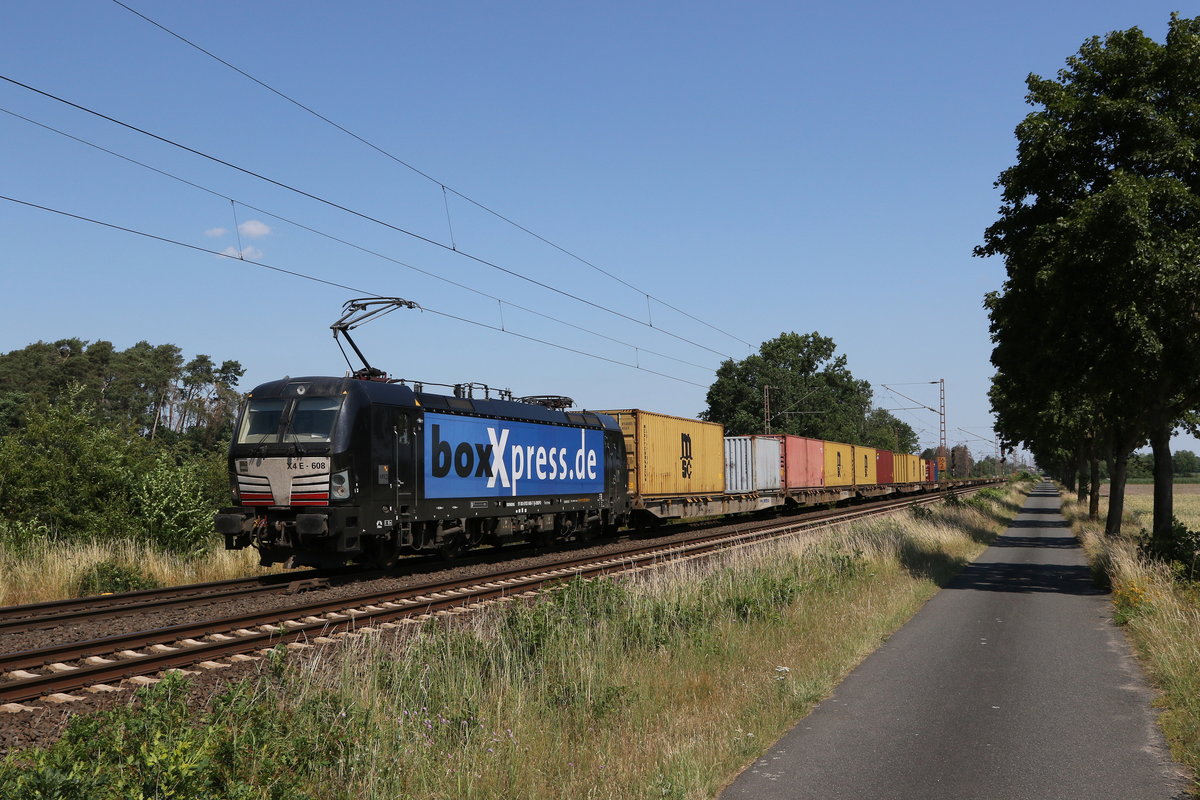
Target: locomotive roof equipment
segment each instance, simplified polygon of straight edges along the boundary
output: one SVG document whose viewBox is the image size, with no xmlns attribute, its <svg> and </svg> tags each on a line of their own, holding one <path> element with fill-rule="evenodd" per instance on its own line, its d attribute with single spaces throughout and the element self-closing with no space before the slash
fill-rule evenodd
<svg viewBox="0 0 1200 800">
<path fill-rule="evenodd" d="M 353 377 L 361 380 L 388 381 L 387 373 L 371 366 L 357 345 L 349 334 L 350 330 L 370 320 L 387 314 L 401 307 L 420 309 L 419 303 L 401 298 L 366 297 L 349 300 L 343 306 L 343 315 L 330 326 L 335 340 L 338 344 L 352 371 Z M 345 338 L 364 365 L 361 369 L 355 370 L 338 339 L 340 333 Z"/>
</svg>

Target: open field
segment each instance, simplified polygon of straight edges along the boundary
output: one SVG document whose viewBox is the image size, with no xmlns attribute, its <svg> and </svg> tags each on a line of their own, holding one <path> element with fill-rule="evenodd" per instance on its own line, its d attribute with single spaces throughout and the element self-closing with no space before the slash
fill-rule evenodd
<svg viewBox="0 0 1200 800">
<path fill-rule="evenodd" d="M 1153 483 L 1126 483 L 1126 497 L 1138 495 L 1153 495 Z M 1174 483 L 1174 493 L 1176 497 L 1191 495 L 1200 495 L 1200 483 Z M 1109 490 L 1109 483 L 1104 483 L 1101 487 L 1101 496 L 1108 496 Z"/>
<path fill-rule="evenodd" d="M 189 706 L 188 693 L 176 680 L 159 685 L 135 706 L 77 722 L 52 748 L 13 755 L 0 764 L 0 796 L 36 796 L 34 789 L 50 788 L 99 800 L 137 796 L 372 798 L 708 798 L 834 687 L 1008 524 L 1021 505 L 1022 494 L 992 492 L 981 499 L 935 506 L 810 537 L 648 573 L 626 581 L 573 582 L 547 598 L 492 608 L 459 624 L 414 626 L 397 635 L 366 636 L 302 659 L 280 656 L 266 661 L 259 677 L 197 707 Z"/>
<path fill-rule="evenodd" d="M 1135 526 L 1149 530 L 1152 526 L 1153 518 L 1153 495 L 1148 492 L 1130 492 L 1126 494 L 1125 509 L 1127 515 Z M 1193 530 L 1200 529 L 1200 492 L 1179 493 L 1178 486 L 1174 498 L 1174 516 L 1181 522 Z M 1106 503 L 1102 503 L 1101 514 L 1106 512 Z"/>
</svg>

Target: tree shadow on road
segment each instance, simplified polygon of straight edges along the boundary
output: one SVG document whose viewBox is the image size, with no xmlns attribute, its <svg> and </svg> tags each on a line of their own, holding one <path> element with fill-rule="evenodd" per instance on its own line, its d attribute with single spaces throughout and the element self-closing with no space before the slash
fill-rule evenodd
<svg viewBox="0 0 1200 800">
<path fill-rule="evenodd" d="M 1095 585 L 1090 567 L 1086 565 L 1006 563 L 1002 562 L 977 562 L 968 566 L 947 585 L 947 589 L 1025 593 L 1040 592 L 1080 595 L 1104 595 L 1107 591 Z"/>
<path fill-rule="evenodd" d="M 1037 537 L 1004 535 L 999 537 L 993 542 L 992 546 L 1002 548 L 1036 548 L 1059 549 L 1077 549 L 1081 546 L 1075 537 Z"/>
</svg>

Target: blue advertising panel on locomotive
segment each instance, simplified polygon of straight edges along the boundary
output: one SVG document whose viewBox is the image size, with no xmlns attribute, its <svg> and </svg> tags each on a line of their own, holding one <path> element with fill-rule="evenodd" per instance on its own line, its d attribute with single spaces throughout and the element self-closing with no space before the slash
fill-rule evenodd
<svg viewBox="0 0 1200 800">
<path fill-rule="evenodd" d="M 603 492 L 604 464 L 603 432 L 598 430 L 425 412 L 424 432 L 424 493 L 427 498 L 445 498 L 530 496 L 579 493 L 594 494 Z"/>
</svg>

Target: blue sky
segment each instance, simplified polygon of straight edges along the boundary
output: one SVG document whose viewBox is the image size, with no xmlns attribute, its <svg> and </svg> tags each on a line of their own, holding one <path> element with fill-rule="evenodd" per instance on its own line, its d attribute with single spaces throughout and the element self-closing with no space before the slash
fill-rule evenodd
<svg viewBox="0 0 1200 800">
<path fill-rule="evenodd" d="M 987 454 L 989 350 L 982 296 L 1003 281 L 1002 264 L 970 256 L 1000 204 L 992 181 L 1015 158 L 1013 128 L 1025 114 L 1025 75 L 1053 75 L 1087 37 L 1136 25 L 1161 40 L 1171 10 L 1200 15 L 1200 4 L 1140 2 L 857 3 L 243 2 L 174 3 L 127 0 L 127 4 L 427 174 L 432 181 L 356 141 L 109 1 L 8 0 L 0 33 L 0 74 L 438 243 L 429 244 L 0 81 L 0 194 L 210 250 L 245 254 L 239 262 L 0 200 L 1 269 L 5 276 L 0 352 L 71 335 L 129 346 L 142 338 L 244 363 L 244 388 L 287 374 L 341 374 L 347 367 L 327 328 L 354 293 L 263 269 L 256 262 L 419 303 L 429 311 L 398 311 L 355 332 L 369 358 L 395 376 L 444 383 L 476 381 L 526 394 L 567 394 L 588 408 L 642 407 L 691 417 L 702 410 L 715 367 L 783 331 L 818 332 L 834 338 L 856 376 L 872 382 L 882 408 L 910 407 L 881 386 L 946 379 L 949 439 Z M 634 287 L 627 286 L 500 221 L 442 186 L 487 206 Z M 18 114 L 204 187 L 192 187 L 9 115 Z M 921 433 L 922 446 L 937 444 L 937 416 L 923 411 L 896 411 Z M 463 256 L 464 252 L 596 304 L 586 305 Z M 592 358 L 444 316 L 450 314 L 601 357 Z M 927 383 L 899 389 L 936 408 L 938 388 Z M 517 309 L 519 305 L 616 339 L 620 344 Z M 292 222 L 354 244 L 349 248 Z"/>
</svg>

